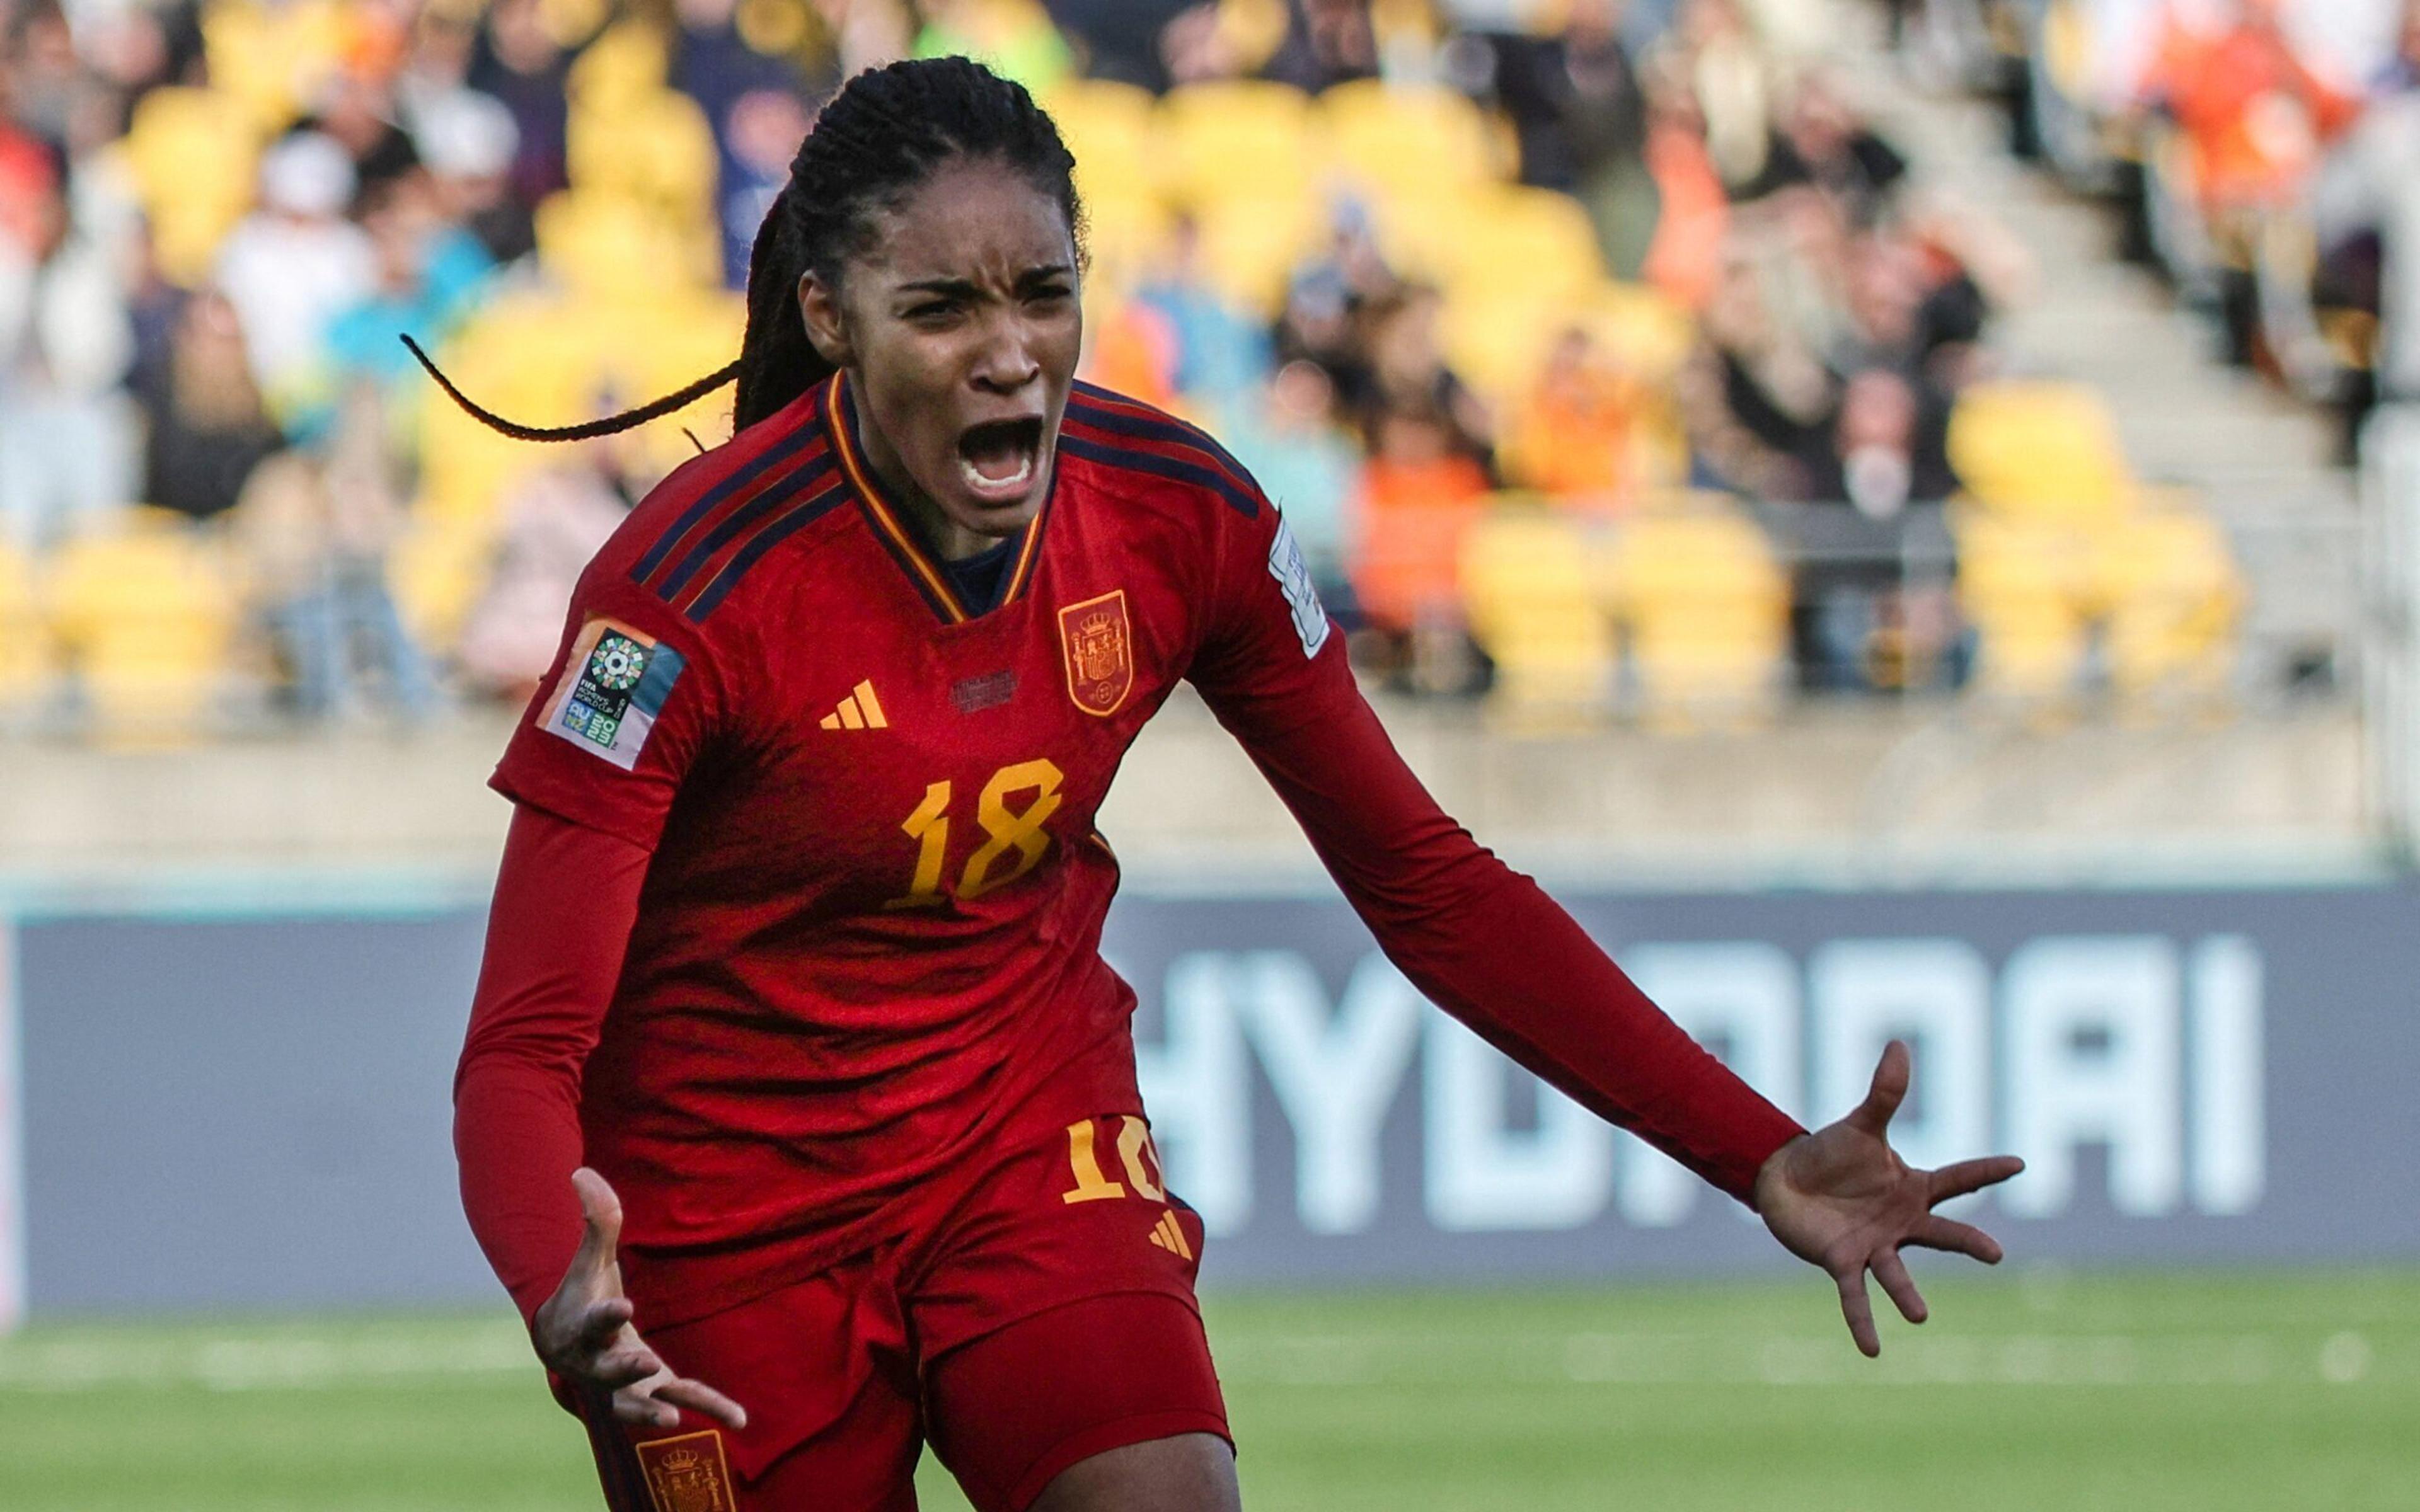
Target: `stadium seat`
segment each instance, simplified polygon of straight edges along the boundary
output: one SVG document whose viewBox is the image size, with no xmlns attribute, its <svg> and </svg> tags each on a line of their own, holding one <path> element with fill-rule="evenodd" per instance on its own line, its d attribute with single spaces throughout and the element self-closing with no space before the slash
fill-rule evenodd
<svg viewBox="0 0 2420 1512">
<path fill-rule="evenodd" d="M 1077 78 L 1054 84 L 1044 102 L 1076 161 L 1078 187 L 1091 210 L 1106 199 L 1156 195 L 1159 182 L 1156 102 L 1148 91 L 1129 84 Z"/>
<path fill-rule="evenodd" d="M 566 75 L 565 91 L 574 112 L 613 113 L 664 89 L 669 76 L 669 54 L 665 39 L 656 27 L 641 21 L 626 20 L 610 26 L 582 49 Z"/>
<path fill-rule="evenodd" d="M 1749 723 L 1767 717 L 1782 691 L 1788 649 L 1789 583 L 1760 528 L 1727 500 L 1684 496 L 1644 510 L 1622 524 L 1605 580 L 1617 613 L 1629 631 L 1630 657 L 1649 724 L 1681 728 L 1710 718 Z"/>
<path fill-rule="evenodd" d="M 264 4 L 257 0 L 211 0 L 203 9 L 199 21 L 210 85 L 242 104 L 259 132 L 278 132 L 309 109 L 324 85 L 343 67 L 351 26 L 344 7 L 334 0 L 295 0 L 291 3 Z"/>
<path fill-rule="evenodd" d="M 1460 569 L 1466 613 L 1474 638 L 1496 664 L 1495 693 L 1498 707 L 1519 723 L 1592 713 L 1605 707 L 1612 690 L 1617 651 L 1613 622 L 1599 600 L 1597 578 L 1590 570 L 1593 547 L 1587 526 L 1545 507 L 1544 501 L 1507 496 L 1471 525 L 1463 544 Z"/>
<path fill-rule="evenodd" d="M 411 635 L 423 646 L 444 649 L 457 643 L 465 621 L 489 579 L 494 563 L 496 540 L 493 529 L 501 520 L 427 521 L 398 541 L 389 562 L 389 577 L 397 608 Z"/>
<path fill-rule="evenodd" d="M 2169 508 L 2131 517 L 2099 533 L 2094 561 L 2097 594 L 2106 606 L 2106 659 L 2111 687 L 2120 697 L 2134 699 L 2224 694 L 2234 671 L 2237 627 L 2247 594 L 2224 532 L 2206 514 Z"/>
<path fill-rule="evenodd" d="M 1443 86 L 1407 86 L 1363 79 L 1339 85 L 1324 92 L 1317 102 L 1328 127 L 1333 151 L 1341 165 L 1357 177 L 1391 188 L 1417 191 L 1438 185 L 1475 185 L 1499 176 L 1503 165 L 1488 118 L 1469 99 Z"/>
<path fill-rule="evenodd" d="M 1952 462 L 1971 499 L 2004 514 L 2048 520 L 2080 521 L 2110 518 L 2130 506 L 2133 486 L 2112 414 L 2101 394 L 2080 384 L 2009 381 L 1976 385 L 1963 393 L 1953 410 L 1948 442 Z"/>
<path fill-rule="evenodd" d="M 677 390 L 726 364 L 737 351 L 746 316 L 740 296 L 719 290 L 680 292 L 655 290 L 639 299 L 563 299 L 541 291 L 495 300 L 438 355 L 438 362 L 472 399 L 514 420 L 539 425 L 568 424 Z M 546 446 L 503 436 L 434 395 L 419 413 L 423 516 L 445 525 L 486 527 L 512 480 L 546 463 Z M 648 424 L 639 439 L 665 471 L 695 454 L 696 444 L 712 445 L 728 437 L 731 393 L 725 387 Z"/>
<path fill-rule="evenodd" d="M 1974 686 L 1984 696 L 2028 702 L 2059 701 L 2075 691 L 2088 651 L 2092 596 L 2090 538 L 2072 529 L 2038 520 L 2008 519 L 1980 509 L 1962 508 L 1951 518 L 1959 554 L 1958 594 L 1964 613 L 1978 634 L 1978 655 Z"/>
<path fill-rule="evenodd" d="M 712 228 L 685 224 L 654 212 L 644 201 L 622 195 L 568 191 L 551 195 L 539 205 L 535 220 L 539 263 L 550 277 L 573 295 L 607 301 L 626 300 L 668 287 L 695 290 L 719 285 L 720 259 L 710 239 Z"/>
<path fill-rule="evenodd" d="M 49 629 L 43 615 L 33 565 L 21 552 L 0 543 L 0 714 L 16 715 L 39 704 L 48 692 L 54 663 Z"/>
<path fill-rule="evenodd" d="M 1324 150 L 1316 118 L 1307 97 L 1290 86 L 1264 81 L 1234 80 L 1185 85 L 1171 90 L 1157 110 L 1158 146 L 1167 160 L 1163 190 L 1181 203 L 1220 198 L 1238 192 L 1261 195 L 1306 192 L 1324 170 Z"/>
<path fill-rule="evenodd" d="M 1327 227 L 1322 206 L 1310 194 L 1268 193 L 1235 193 L 1195 207 L 1203 270 L 1214 286 L 1227 299 L 1263 316 L 1274 316 L 1282 304 L 1292 272 L 1319 247 Z"/>
<path fill-rule="evenodd" d="M 1463 263 L 1458 239 L 1468 216 L 1473 190 L 1468 183 L 1442 180 L 1425 183 L 1383 183 L 1363 181 L 1355 185 L 1370 213 L 1380 251 L 1390 267 L 1406 277 L 1444 286 Z M 1456 297 L 1487 295 L 1466 285 L 1453 289 Z M 1504 281 L 1497 279 L 1496 292 L 1502 292 Z"/>
<path fill-rule="evenodd" d="M 1574 313 L 1566 301 L 1539 297 L 1536 291 L 1518 282 L 1500 281 L 1492 288 L 1466 288 L 1446 301 L 1441 312 L 1439 332 L 1447 360 L 1458 377 L 1509 416 L 1525 402 L 1557 337 L 1574 323 Z"/>
<path fill-rule="evenodd" d="M 1697 323 L 1689 312 L 1664 293 L 1648 285 L 1606 279 L 1596 282 L 1581 301 L 1580 317 L 1593 338 L 1641 380 L 1660 386 L 1670 386 L 1698 341 Z"/>
<path fill-rule="evenodd" d="M 568 177 L 574 192 L 622 197 L 659 208 L 666 215 L 685 223 L 710 219 L 720 168 L 712 131 L 702 109 L 687 97 L 664 88 L 636 92 L 608 109 L 585 104 L 569 116 L 566 143 Z"/>
<path fill-rule="evenodd" d="M 1466 195 L 1452 222 L 1453 235 L 1444 245 L 1447 265 L 1443 271 L 1450 295 L 1498 288 L 1512 280 L 1535 297 L 1576 306 L 1606 283 L 1606 270 L 1591 221 L 1575 199 L 1555 191 L 1510 185 L 1481 189 Z"/>
<path fill-rule="evenodd" d="M 238 622 L 231 570 L 218 546 L 181 523 L 146 522 L 116 533 L 83 538 L 60 549 L 48 576 L 54 631 L 73 664 L 101 729 L 113 736 L 142 741 L 177 738 L 194 733 L 220 688 L 224 661 Z"/>
<path fill-rule="evenodd" d="M 122 147 L 124 162 L 151 227 L 155 254 L 163 275 L 180 286 L 194 287 L 208 280 L 219 244 L 253 204 L 256 162 L 264 135 L 255 114 L 235 97 L 218 89 L 168 86 L 150 91 L 136 106 Z"/>
</svg>

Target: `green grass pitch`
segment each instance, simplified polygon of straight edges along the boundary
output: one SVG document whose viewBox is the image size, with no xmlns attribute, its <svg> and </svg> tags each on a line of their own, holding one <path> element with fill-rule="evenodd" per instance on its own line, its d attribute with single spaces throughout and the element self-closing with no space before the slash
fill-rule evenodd
<svg viewBox="0 0 2420 1512">
<path fill-rule="evenodd" d="M 2420 1273 L 2073 1274 L 1932 1280 L 1933 1321 L 1920 1330 L 1891 1323 L 1879 1364 L 1854 1355 L 1821 1277 L 1790 1286 L 1218 1296 L 1209 1309 L 1253 1512 L 1566 1512 L 1622 1507 L 1678 1512 L 1943 1506 L 1968 1512 L 2216 1512 L 2238 1508 L 2386 1509 L 2420 1507 Z M 0 1344 L 0 1506 L 10 1512 L 425 1512 L 442 1508 L 595 1509 L 581 1433 L 546 1398 L 509 1316 L 41 1324 Z M 924 1505 L 960 1512 L 964 1503 L 927 1459 Z"/>
</svg>

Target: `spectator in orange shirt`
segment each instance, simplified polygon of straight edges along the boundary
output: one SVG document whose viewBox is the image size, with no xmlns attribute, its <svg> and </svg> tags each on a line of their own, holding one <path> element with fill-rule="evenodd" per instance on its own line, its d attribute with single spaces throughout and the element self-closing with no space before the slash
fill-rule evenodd
<svg viewBox="0 0 2420 1512">
<path fill-rule="evenodd" d="M 1386 632 L 1411 632 L 1432 623 L 1459 621 L 1458 562 L 1462 536 L 1483 507 L 1489 481 L 1477 460 L 1458 447 L 1452 420 L 1432 406 L 1414 404 L 1388 409 L 1373 422 L 1374 450 L 1362 470 L 1357 510 L 1357 539 L 1351 568 L 1356 594 L 1370 623 Z"/>
<path fill-rule="evenodd" d="M 2211 33 L 2188 26 L 2171 0 L 2157 50 L 2138 94 L 2172 116 L 2187 139 L 2190 182 L 2177 195 L 2199 210 L 2211 268 L 2180 270 L 2191 276 L 2215 276 L 2226 361 L 2238 366 L 2267 365 L 2257 269 L 2266 224 L 2277 214 L 2295 214 L 2325 144 L 2342 133 L 2358 117 L 2359 102 L 2331 87 L 2304 62 L 2279 23 L 2281 0 L 2237 0 L 2230 24 Z"/>
<path fill-rule="evenodd" d="M 1633 483 L 1633 439 L 1644 398 L 1640 386 L 1594 344 L 1586 331 L 1575 325 L 1558 337 L 1512 428 L 1509 448 L 1511 471 L 1520 483 L 1574 506 L 1598 513 L 1615 513 L 1629 504 Z"/>
<path fill-rule="evenodd" d="M 2239 210 L 2281 208 L 2298 194 L 2318 159 L 2319 147 L 2348 128 L 2359 114 L 2359 101 L 2332 88 L 2303 61 L 2281 25 L 2281 0 L 2236 0 L 2233 22 L 2217 32 L 2196 31 L 2181 19 L 2172 0 L 2142 95 L 2172 115 L 2190 141 L 2196 198 L 2213 221 Z"/>
</svg>

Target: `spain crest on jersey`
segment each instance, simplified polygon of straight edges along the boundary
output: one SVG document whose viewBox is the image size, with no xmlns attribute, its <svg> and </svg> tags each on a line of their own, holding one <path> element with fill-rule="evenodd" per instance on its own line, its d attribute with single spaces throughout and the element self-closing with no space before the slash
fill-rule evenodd
<svg viewBox="0 0 2420 1512">
<path fill-rule="evenodd" d="M 1131 689 L 1134 672 L 1131 627 L 1123 589 L 1060 609 L 1059 619 L 1069 693 L 1076 705 L 1089 714 L 1106 717 L 1118 710 Z"/>
<path fill-rule="evenodd" d="M 736 1499 L 719 1431 L 706 1431 L 637 1443 L 636 1449 L 656 1512 L 736 1512 Z"/>
</svg>

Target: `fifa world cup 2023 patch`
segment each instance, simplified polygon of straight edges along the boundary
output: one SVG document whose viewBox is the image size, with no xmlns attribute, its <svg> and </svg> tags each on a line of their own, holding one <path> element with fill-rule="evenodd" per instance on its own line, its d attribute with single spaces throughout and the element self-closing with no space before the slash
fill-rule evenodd
<svg viewBox="0 0 2420 1512">
<path fill-rule="evenodd" d="M 543 729 L 625 770 L 633 770 L 649 734 L 686 663 L 678 651 L 630 626 L 602 617 L 586 621 L 576 639 L 556 687 L 539 716 Z"/>
</svg>

